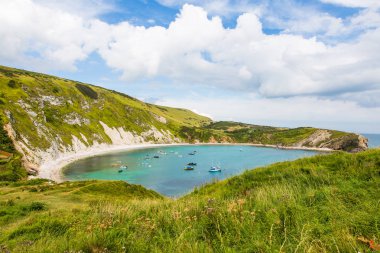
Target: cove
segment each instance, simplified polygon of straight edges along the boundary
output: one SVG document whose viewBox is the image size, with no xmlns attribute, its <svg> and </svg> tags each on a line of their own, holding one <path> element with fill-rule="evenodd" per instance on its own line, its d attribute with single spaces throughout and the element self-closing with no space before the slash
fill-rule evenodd
<svg viewBox="0 0 380 253">
<path fill-rule="evenodd" d="M 241 173 L 248 169 L 251 169 L 277 162 L 289 160 L 293 160 L 303 157 L 312 156 L 320 152 L 301 150 L 289 150 L 241 145 L 185 145 L 183 146 L 172 146 L 132 150 L 91 157 L 71 163 L 63 169 L 63 176 L 65 180 L 88 180 L 92 179 L 107 180 L 122 180 L 134 184 L 139 184 L 167 196 L 174 197 L 180 196 L 191 191 L 196 187 L 212 181 L 224 179 Z M 185 166 L 190 162 L 197 163 L 193 170 L 189 171 L 184 170 Z M 222 171 L 213 173 L 209 172 L 210 167 L 214 165 L 220 166 Z M 129 166 L 125 169 L 120 169 L 120 164 Z"/>
</svg>

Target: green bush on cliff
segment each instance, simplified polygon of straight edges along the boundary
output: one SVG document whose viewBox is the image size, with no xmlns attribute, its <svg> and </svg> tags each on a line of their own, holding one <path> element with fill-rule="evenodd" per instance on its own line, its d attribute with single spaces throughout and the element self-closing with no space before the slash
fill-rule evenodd
<svg viewBox="0 0 380 253">
<path fill-rule="evenodd" d="M 98 99 L 98 95 L 96 91 L 95 91 L 90 87 L 88 85 L 84 85 L 79 83 L 75 83 L 77 84 L 75 85 L 78 90 L 84 95 L 90 98 L 94 99 Z"/>
<path fill-rule="evenodd" d="M 2 161 L 0 159 L 0 181 L 16 181 L 25 178 L 27 175 L 26 171 L 23 167 L 21 161 L 21 156 L 15 149 L 12 141 L 7 134 L 3 127 L 4 123 L 2 118 L 0 116 L 0 150 L 8 152 L 13 154 L 13 157 L 8 160 Z"/>
</svg>

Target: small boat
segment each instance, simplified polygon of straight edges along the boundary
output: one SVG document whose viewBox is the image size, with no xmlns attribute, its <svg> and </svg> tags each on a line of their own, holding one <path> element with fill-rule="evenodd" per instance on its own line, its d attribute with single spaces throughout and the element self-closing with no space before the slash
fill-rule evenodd
<svg viewBox="0 0 380 253">
<path fill-rule="evenodd" d="M 157 155 L 153 156 L 153 158 L 160 158 L 158 157 L 160 156 Z"/>
<path fill-rule="evenodd" d="M 194 170 L 194 167 L 192 166 L 187 166 L 183 169 L 186 170 Z"/>
<path fill-rule="evenodd" d="M 186 165 L 191 166 L 196 166 L 197 164 L 198 163 L 191 162 Z"/>
<path fill-rule="evenodd" d="M 126 165 L 122 165 L 118 168 L 123 169 L 127 169 L 129 167 Z"/>
<path fill-rule="evenodd" d="M 195 153 L 193 152 L 191 152 L 187 155 L 195 155 Z"/>
<path fill-rule="evenodd" d="M 209 172 L 221 172 L 221 168 L 217 166 L 212 166 L 209 170 Z"/>
<path fill-rule="evenodd" d="M 120 173 L 124 171 L 121 169 L 117 171 Z"/>
</svg>

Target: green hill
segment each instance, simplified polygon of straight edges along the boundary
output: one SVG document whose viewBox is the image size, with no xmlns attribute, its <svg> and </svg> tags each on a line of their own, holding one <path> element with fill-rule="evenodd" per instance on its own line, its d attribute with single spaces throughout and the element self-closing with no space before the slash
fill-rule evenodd
<svg viewBox="0 0 380 253">
<path fill-rule="evenodd" d="M 313 127 L 285 128 L 254 125 L 235 122 L 222 121 L 218 122 L 214 122 L 208 125 L 199 127 L 183 127 L 181 130 L 182 136 L 190 142 L 219 142 L 242 143 L 249 143 L 269 145 L 280 147 L 295 147 L 318 148 L 326 148 L 336 150 L 341 150 L 351 152 L 361 151 L 367 149 L 367 140 L 363 137 L 356 134 L 333 130 L 312 128 Z"/>
<path fill-rule="evenodd" d="M 37 169 L 41 163 L 70 152 L 76 152 L 90 147 L 104 145 L 141 143 L 145 142 L 164 143 L 181 142 L 179 131 L 180 127 L 198 127 L 212 122 L 209 118 L 195 114 L 189 110 L 173 108 L 148 104 L 124 94 L 114 91 L 52 76 L 0 66 L 0 116 L 6 124 L 6 128 L 14 142 L 16 147 L 24 156 L 27 167 Z"/>
<path fill-rule="evenodd" d="M 116 91 L 74 81 L 43 74 L 0 66 L 0 126 L 3 130 L 1 140 L 10 139 L 15 151 L 15 155 L 11 165 L 4 163 L 0 167 L 0 180 L 16 180 L 26 176 L 19 170 L 21 158 L 23 166 L 27 168 L 29 174 L 38 174 L 39 169 L 42 165 L 61 157 L 87 150 L 104 149 L 117 145 L 122 145 L 150 143 L 211 142 L 248 143 L 298 148 L 325 148 L 348 151 L 358 151 L 367 149 L 367 140 L 360 135 L 330 130 L 305 127 L 292 129 L 262 126 L 232 122 L 212 122 L 209 118 L 196 114 L 189 110 L 148 104 Z M 0 143 L 0 150 L 5 149 L 9 142 Z"/>
<path fill-rule="evenodd" d="M 337 153 L 302 159 L 291 162 L 284 162 L 246 172 L 239 176 L 204 186 L 177 200 L 167 199 L 141 187 L 119 182 L 96 181 L 55 183 L 44 180 L 23 181 L 14 183 L 2 183 L 0 190 L 0 247 L 3 252 L 11 252 L 373 252 L 366 241 L 373 240 L 374 244 L 380 244 L 380 208 L 379 204 L 380 174 L 380 150 L 371 150 L 355 154 Z"/>
</svg>

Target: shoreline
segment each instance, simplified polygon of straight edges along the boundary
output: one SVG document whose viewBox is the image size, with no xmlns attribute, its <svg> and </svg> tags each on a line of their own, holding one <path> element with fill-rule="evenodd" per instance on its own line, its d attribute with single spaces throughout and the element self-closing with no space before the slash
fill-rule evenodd
<svg viewBox="0 0 380 253">
<path fill-rule="evenodd" d="M 69 164 L 74 162 L 80 160 L 91 157 L 103 155 L 116 152 L 120 152 L 125 151 L 142 149 L 160 147 L 174 146 L 189 145 L 185 143 L 175 143 L 173 144 L 136 144 L 109 146 L 93 147 L 89 147 L 88 149 L 75 153 L 69 153 L 57 159 L 43 163 L 39 166 L 37 175 L 30 178 L 42 178 L 52 180 L 57 182 L 61 182 L 65 181 L 63 178 L 63 168 Z"/>
<path fill-rule="evenodd" d="M 57 182 L 61 182 L 65 181 L 63 177 L 63 168 L 72 163 L 76 161 L 91 157 L 117 152 L 127 151 L 150 148 L 161 147 L 177 146 L 196 145 L 220 145 L 243 146 L 248 146 L 292 150 L 318 151 L 321 152 L 334 152 L 335 150 L 324 148 L 295 147 L 280 146 L 265 144 L 241 143 L 192 143 L 194 144 L 186 143 L 173 143 L 171 144 L 137 144 L 109 146 L 91 147 L 85 150 L 75 153 L 69 153 L 57 159 L 43 163 L 39 167 L 37 176 L 29 177 L 32 178 L 42 178 L 52 180 Z"/>
</svg>

